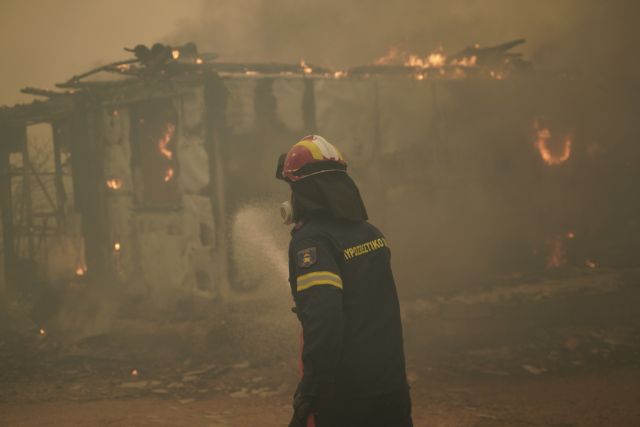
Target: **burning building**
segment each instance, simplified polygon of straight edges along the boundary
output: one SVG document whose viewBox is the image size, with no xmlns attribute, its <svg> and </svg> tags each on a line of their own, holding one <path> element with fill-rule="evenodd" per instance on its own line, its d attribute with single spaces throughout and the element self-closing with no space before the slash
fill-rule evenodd
<svg viewBox="0 0 640 427">
<path fill-rule="evenodd" d="M 574 75 L 537 71 L 512 49 L 523 40 L 492 47 L 473 46 L 451 56 L 440 50 L 419 56 L 394 49 L 370 65 L 337 71 L 309 64 L 223 63 L 213 55 L 199 53 L 195 45 L 134 47 L 133 58 L 104 66 L 59 83 L 57 92 L 26 87 L 23 91 L 46 99 L 0 110 L 0 173 L 2 177 L 2 223 L 5 273 L 9 283 L 34 270 L 54 281 L 75 276 L 87 280 L 108 278 L 147 290 L 192 293 L 212 298 L 225 295 L 244 261 L 233 252 L 231 218 L 247 204 L 257 200 L 276 202 L 283 191 L 272 178 L 275 159 L 303 134 L 318 133 L 340 146 L 375 215 L 394 241 L 401 279 L 420 289 L 439 290 L 452 286 L 474 286 L 477 278 L 557 268 L 569 263 L 581 267 L 602 255 L 592 243 L 617 226 L 630 226 L 632 218 L 613 218 L 604 207 L 591 208 L 594 200 L 612 198 L 597 182 L 609 174 L 601 153 L 608 151 L 607 142 L 593 137 L 598 110 Z M 50 125 L 52 170 L 35 168 L 27 130 L 40 122 Z M 64 268 L 47 268 L 64 254 Z M 439 280 L 424 281 L 425 271 Z"/>
</svg>

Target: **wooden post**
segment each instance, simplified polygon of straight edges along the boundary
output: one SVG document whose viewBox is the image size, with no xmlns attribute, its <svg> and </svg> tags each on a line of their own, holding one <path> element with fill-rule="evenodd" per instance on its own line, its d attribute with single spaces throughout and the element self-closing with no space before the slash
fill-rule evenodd
<svg viewBox="0 0 640 427">
<path fill-rule="evenodd" d="M 35 259 L 35 244 L 33 232 L 33 212 L 31 192 L 31 173 L 32 175 L 30 160 L 28 143 L 25 141 L 22 152 L 23 168 L 23 183 L 22 187 L 23 209 L 24 216 L 21 220 L 23 228 L 22 233 L 27 235 L 28 251 L 28 258 L 31 260 Z"/>
<path fill-rule="evenodd" d="M 224 115 L 226 106 L 227 90 L 221 78 L 216 74 L 206 75 L 205 84 L 206 120 L 207 124 L 206 133 L 207 146 L 209 161 L 210 185 L 210 197 L 216 230 L 215 274 L 220 298 L 224 300 L 228 297 L 231 291 L 229 276 L 231 247 L 229 243 L 228 214 L 226 204 L 225 165 L 222 146 L 227 132 L 224 119 Z"/>
<path fill-rule="evenodd" d="M 93 277 L 102 277 L 106 270 L 109 247 L 108 230 L 106 224 L 105 191 L 105 181 L 103 175 L 103 157 L 102 142 L 99 116 L 100 108 L 91 100 L 84 99 L 79 101 L 73 120 L 73 135 L 71 139 L 72 162 L 74 186 L 75 206 L 82 214 L 82 230 L 84 239 L 85 257 L 87 265 L 87 274 Z"/>
<path fill-rule="evenodd" d="M 16 254 L 12 191 L 12 176 L 10 168 L 10 153 L 22 151 L 24 146 L 26 146 L 26 126 L 8 126 L 0 128 L 0 207 L 2 211 L 2 220 L 4 263 L 6 283 L 10 285 L 15 278 L 16 272 L 16 264 L 17 258 Z"/>
<path fill-rule="evenodd" d="M 52 124 L 53 140 L 53 146 L 55 173 L 54 179 L 56 191 L 56 199 L 57 205 L 56 214 L 58 229 L 60 232 L 65 220 L 65 213 L 66 197 L 63 180 L 63 175 L 61 157 L 61 147 L 66 136 L 67 127 L 65 122 L 58 121 Z"/>
<path fill-rule="evenodd" d="M 6 282 L 9 285 L 14 276 L 15 260 L 13 228 L 12 190 L 12 178 L 10 173 L 9 152 L 9 145 L 4 142 L 2 136 L 6 136 L 6 132 L 2 132 L 0 136 L 0 207 L 2 215 L 2 232 L 3 238 L 4 270 Z"/>
</svg>

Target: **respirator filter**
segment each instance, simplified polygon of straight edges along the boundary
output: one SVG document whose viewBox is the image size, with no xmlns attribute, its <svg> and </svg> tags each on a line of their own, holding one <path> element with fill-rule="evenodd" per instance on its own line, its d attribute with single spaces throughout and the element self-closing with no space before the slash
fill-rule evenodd
<svg viewBox="0 0 640 427">
<path fill-rule="evenodd" d="M 294 221 L 293 216 L 293 207 L 290 201 L 284 201 L 280 206 L 280 213 L 283 223 L 283 224 L 288 225 L 293 224 Z"/>
</svg>

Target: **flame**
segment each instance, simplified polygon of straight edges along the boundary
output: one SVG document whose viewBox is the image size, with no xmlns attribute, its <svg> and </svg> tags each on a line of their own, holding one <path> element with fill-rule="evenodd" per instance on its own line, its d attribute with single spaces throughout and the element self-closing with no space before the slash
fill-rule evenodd
<svg viewBox="0 0 640 427">
<path fill-rule="evenodd" d="M 489 74 L 491 78 L 498 80 L 502 80 L 506 78 L 506 73 L 501 71 L 493 70 L 491 70 Z"/>
<path fill-rule="evenodd" d="M 300 63 L 300 67 L 303 69 L 303 73 L 306 74 L 311 74 L 313 71 L 313 69 L 307 65 L 304 59 L 301 59 Z"/>
<path fill-rule="evenodd" d="M 595 261 L 591 260 L 587 260 L 586 262 L 585 260 L 585 265 L 590 268 L 593 269 L 597 267 L 597 263 Z"/>
<path fill-rule="evenodd" d="M 174 172 L 173 168 L 169 167 L 166 172 L 164 179 L 165 184 L 166 183 L 172 180 L 174 176 Z"/>
<path fill-rule="evenodd" d="M 546 264 L 546 269 L 556 268 L 560 267 L 566 264 L 567 260 L 566 247 L 564 236 L 557 236 L 550 241 L 550 252 Z"/>
<path fill-rule="evenodd" d="M 133 376 L 137 376 L 139 375 L 139 371 L 137 369 L 133 369 L 131 372 L 132 377 Z"/>
<path fill-rule="evenodd" d="M 381 57 L 376 59 L 374 62 L 375 65 L 385 65 L 392 64 L 398 62 L 401 56 L 400 51 L 397 47 L 391 47 L 387 53 Z"/>
<path fill-rule="evenodd" d="M 120 64 L 116 66 L 116 69 L 121 72 L 125 72 L 130 70 L 131 68 L 131 64 Z"/>
<path fill-rule="evenodd" d="M 415 75 L 415 79 L 420 81 L 425 79 L 425 75 L 421 73 L 419 73 Z"/>
<path fill-rule="evenodd" d="M 534 143 L 535 148 L 539 151 L 540 156 L 547 165 L 557 165 L 563 163 L 568 160 L 571 154 L 572 138 L 568 135 L 564 137 L 563 142 L 562 149 L 559 154 L 553 153 L 549 147 L 549 142 L 551 141 L 552 137 L 551 131 L 545 127 L 541 127 L 539 122 L 536 118 L 533 125 L 536 132 L 536 139 Z"/>
<path fill-rule="evenodd" d="M 441 68 L 446 65 L 446 55 L 440 51 L 436 51 L 431 53 L 424 58 L 419 57 L 418 55 L 412 54 L 404 61 L 404 65 L 408 66 L 424 68 Z"/>
<path fill-rule="evenodd" d="M 75 270 L 75 272 L 76 276 L 81 277 L 82 277 L 86 274 L 87 268 L 83 265 L 78 265 Z"/>
<path fill-rule="evenodd" d="M 113 247 L 115 252 L 119 252 L 121 249 L 121 244 L 119 242 L 115 242 Z"/>
<path fill-rule="evenodd" d="M 470 57 L 465 57 L 457 59 L 453 59 L 450 64 L 450 65 L 454 66 L 465 67 L 472 67 L 476 66 L 477 61 L 477 57 L 474 55 Z"/>
<path fill-rule="evenodd" d="M 442 48 L 438 48 L 434 50 L 426 55 L 420 55 L 408 52 L 397 47 L 391 47 L 384 55 L 374 60 L 374 65 L 403 65 L 407 67 L 426 69 L 437 71 L 437 75 L 447 78 L 459 79 L 466 78 L 470 75 L 478 76 L 500 80 L 506 79 L 510 74 L 512 67 L 511 61 L 507 58 L 495 69 L 490 69 L 485 65 L 478 63 L 479 59 L 477 55 L 470 53 L 465 56 L 449 58 Z M 472 68 L 479 70 L 480 72 L 472 74 L 467 73 L 466 70 Z M 479 50 L 479 45 L 475 43 L 474 48 Z M 431 77 L 431 74 L 424 77 Z"/>
<path fill-rule="evenodd" d="M 200 65 L 204 63 L 203 59 L 201 58 L 196 58 L 196 64 Z"/>
<path fill-rule="evenodd" d="M 444 68 L 445 66 L 462 67 L 473 67 L 477 65 L 477 58 L 475 55 L 468 57 L 459 58 L 448 61 L 447 56 L 442 49 L 438 49 L 423 57 L 419 55 L 405 52 L 396 47 L 392 47 L 386 54 L 381 57 L 374 60 L 374 65 L 380 65 L 401 64 L 406 66 L 422 68 Z"/>
<path fill-rule="evenodd" d="M 457 79 L 461 79 L 466 77 L 467 75 L 463 68 L 459 67 L 455 67 L 453 70 L 451 77 Z M 444 70 L 439 70 L 442 71 Z"/>
<path fill-rule="evenodd" d="M 574 239 L 576 235 L 575 234 L 573 231 L 568 231 L 566 235 L 567 239 Z"/>
<path fill-rule="evenodd" d="M 106 181 L 106 186 L 110 189 L 114 190 L 118 190 L 122 187 L 123 183 L 122 179 L 117 178 L 113 178 Z"/>
<path fill-rule="evenodd" d="M 166 123 L 166 130 L 161 138 L 158 143 L 158 148 L 162 156 L 163 156 L 169 160 L 173 159 L 173 152 L 167 148 L 168 144 L 170 143 L 173 136 L 175 132 L 175 125 L 172 123 Z"/>
<path fill-rule="evenodd" d="M 334 78 L 337 79 L 343 78 L 347 76 L 347 72 L 343 71 L 335 71 L 333 75 Z"/>
<path fill-rule="evenodd" d="M 176 49 L 173 49 L 171 53 L 174 60 L 178 60 L 180 57 L 180 50 Z"/>
<path fill-rule="evenodd" d="M 256 76 L 258 73 L 255 71 L 254 71 L 249 70 L 245 72 L 245 75 L 250 76 Z"/>
<path fill-rule="evenodd" d="M 44 336 L 46 333 L 45 329 L 41 328 L 39 330 L 39 335 Z"/>
</svg>

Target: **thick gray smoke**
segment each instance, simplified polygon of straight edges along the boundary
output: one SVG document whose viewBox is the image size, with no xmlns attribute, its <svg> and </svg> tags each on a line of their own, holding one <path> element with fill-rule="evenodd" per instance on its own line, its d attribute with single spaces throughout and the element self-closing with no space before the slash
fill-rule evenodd
<svg viewBox="0 0 640 427">
<path fill-rule="evenodd" d="M 399 46 L 423 54 L 440 45 L 450 52 L 477 43 L 489 45 L 524 36 L 529 41 L 522 51 L 540 67 L 564 67 L 581 68 L 614 63 L 637 64 L 632 48 L 637 38 L 633 22 L 640 8 L 636 1 L 622 0 L 606 2 L 595 0 L 524 1 L 506 0 L 461 0 L 439 1 L 404 0 L 385 2 L 370 0 L 351 1 L 333 0 L 316 1 L 306 0 L 219 0 L 204 2 L 199 20 L 187 23 L 171 38 L 182 41 L 193 40 L 203 49 L 219 53 L 227 60 L 295 62 L 303 58 L 308 62 L 333 67 L 344 67 L 367 63 L 380 56 L 391 46 Z"/>
<path fill-rule="evenodd" d="M 545 70 L 553 70 L 554 76 L 565 71 L 590 81 L 584 88 L 598 87 L 602 92 L 593 91 L 584 103 L 629 114 L 628 81 L 639 65 L 634 53 L 636 36 L 633 23 L 638 5 L 631 1 L 570 0 L 529 2 L 510 0 L 461 0 L 439 1 L 400 0 L 394 2 L 325 0 L 320 2 L 307 0 L 220 0 L 203 2 L 199 19 L 184 24 L 168 41 L 173 43 L 196 42 L 201 50 L 221 54 L 220 61 L 279 62 L 294 63 L 304 58 L 307 63 L 339 68 L 371 63 L 394 46 L 422 55 L 440 47 L 450 54 L 478 42 L 485 47 L 523 37 L 529 41 L 519 49 L 543 76 Z M 401 281 L 418 283 L 425 268 L 434 276 L 456 282 L 467 282 L 488 272 L 490 264 L 505 257 L 505 251 L 492 249 L 492 242 L 509 239 L 518 228 L 527 230 L 526 242 L 544 241 L 543 220 L 533 215 L 526 227 L 518 226 L 523 218 L 501 217 L 499 212 L 507 212 L 500 191 L 486 191 L 479 185 L 449 193 L 427 194 L 414 176 L 392 208 L 387 207 L 380 191 L 369 191 L 365 182 L 360 182 L 373 220 L 382 227 L 396 246 L 398 274 Z M 280 232 L 268 227 L 256 226 L 266 232 L 258 242 L 243 243 L 242 232 L 248 232 L 251 224 L 262 224 L 264 212 L 251 209 L 240 213 L 236 219 L 235 249 L 239 260 L 262 259 L 240 269 L 239 273 L 247 283 L 257 281 L 256 275 L 277 276 L 272 265 L 285 261 L 260 257 L 273 246 L 271 242 Z M 467 116 L 455 130 L 470 130 L 466 138 L 472 138 L 479 127 L 494 129 L 497 137 L 526 147 L 527 142 L 509 141 L 509 126 L 517 126 L 517 116 L 491 119 L 481 126 Z M 585 145 L 595 137 L 589 130 L 588 121 L 568 102 L 569 108 L 556 110 L 581 132 L 579 144 Z M 482 105 L 485 98 L 468 96 L 466 106 Z M 500 224 L 501 236 L 480 224 Z M 403 170 L 391 171 L 386 165 L 385 181 Z M 621 130 L 618 142 L 631 141 L 629 135 Z M 488 166 L 480 176 L 488 179 L 494 171 Z M 619 124 L 608 122 L 601 127 L 623 129 Z M 411 224 L 417 217 L 422 219 L 418 231 Z"/>
</svg>

